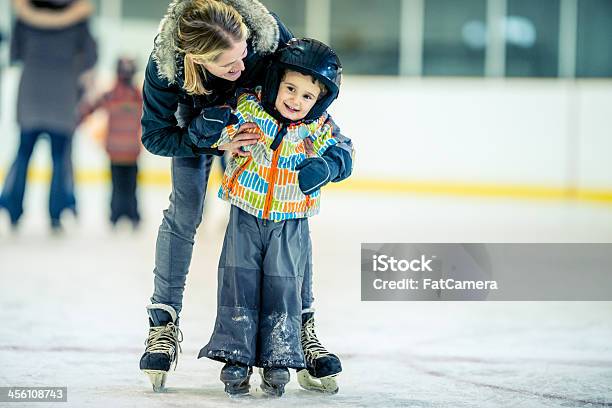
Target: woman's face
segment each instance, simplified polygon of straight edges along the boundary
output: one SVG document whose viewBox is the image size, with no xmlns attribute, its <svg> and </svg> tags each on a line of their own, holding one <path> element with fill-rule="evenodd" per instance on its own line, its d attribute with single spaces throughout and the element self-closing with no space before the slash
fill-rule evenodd
<svg viewBox="0 0 612 408">
<path fill-rule="evenodd" d="M 208 72 L 217 77 L 232 81 L 236 81 L 240 76 L 245 67 L 243 60 L 247 55 L 247 44 L 246 39 L 242 41 L 233 43 L 231 48 L 223 52 L 212 62 L 204 63 L 202 64 Z"/>
</svg>

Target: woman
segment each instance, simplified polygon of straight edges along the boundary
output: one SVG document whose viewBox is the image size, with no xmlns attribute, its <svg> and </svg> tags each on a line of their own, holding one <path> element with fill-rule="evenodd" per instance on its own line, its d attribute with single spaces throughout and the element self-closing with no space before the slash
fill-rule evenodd
<svg viewBox="0 0 612 408">
<path fill-rule="evenodd" d="M 91 14 L 92 9 L 88 2 L 67 0 L 13 0 L 17 18 L 11 42 L 11 60 L 23 62 L 23 71 L 19 87 L 17 107 L 17 118 L 21 131 L 18 152 L 5 180 L 0 200 L 0 209 L 8 210 L 13 228 L 17 226 L 22 215 L 27 171 L 34 146 L 41 135 L 46 135 L 50 138 L 53 167 L 49 203 L 49 211 L 52 230 L 61 230 L 60 217 L 64 210 L 76 211 L 72 171 L 70 156 L 72 137 L 77 121 L 76 107 L 81 91 L 80 79 L 85 72 L 93 67 L 97 59 L 96 45 L 88 29 L 86 18 Z"/>
<path fill-rule="evenodd" d="M 162 22 L 146 71 L 143 91 L 144 107 L 142 122 L 144 146 L 154 154 L 172 157 L 172 189 L 169 208 L 165 210 L 156 245 L 154 292 L 149 306 L 150 328 L 146 349 L 139 366 L 150 378 L 156 391 L 162 389 L 170 366 L 175 363 L 181 334 L 177 326 L 196 230 L 201 221 L 204 198 L 212 157 L 220 151 L 196 148 L 189 140 L 204 137 L 215 137 L 230 120 L 230 109 L 225 105 L 231 101 L 237 87 L 250 87 L 262 82 L 268 56 L 293 36 L 287 28 L 257 0 L 174 0 Z M 311 260 L 308 260 L 302 293 L 303 315 L 302 341 L 305 354 L 317 356 L 300 377 L 301 386 L 334 392 L 338 387 L 325 387 L 307 373 L 326 380 L 341 372 L 340 360 L 321 346 L 314 333 Z M 339 146 L 330 149 L 324 157 L 330 168 L 349 168 L 347 175 L 336 171 L 331 181 L 339 181 L 349 176 L 352 166 L 352 146 L 350 140 L 338 134 L 342 141 Z M 256 142 L 257 136 L 246 132 L 253 124 L 244 124 L 231 143 L 219 148 L 237 154 L 249 154 L 239 148 Z M 320 168 L 306 169 L 313 185 L 321 182 Z"/>
</svg>

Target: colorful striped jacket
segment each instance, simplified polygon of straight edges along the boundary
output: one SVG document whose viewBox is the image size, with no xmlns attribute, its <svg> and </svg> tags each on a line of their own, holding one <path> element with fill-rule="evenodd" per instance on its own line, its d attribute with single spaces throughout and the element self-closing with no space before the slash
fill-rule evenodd
<svg viewBox="0 0 612 408">
<path fill-rule="evenodd" d="M 305 196 L 299 188 L 296 166 L 310 154 L 321 156 L 327 148 L 338 143 L 332 132 L 331 124 L 327 122 L 327 113 L 314 122 L 305 123 L 281 124 L 264 110 L 260 102 L 260 92 L 259 87 L 255 93 L 242 93 L 239 97 L 235 114 L 238 119 L 238 123 L 224 128 L 219 139 L 213 147 L 229 142 L 243 123 L 252 122 L 257 125 L 256 131 L 260 136 L 258 142 L 250 147 L 251 155 L 247 157 L 237 156 L 231 158 L 228 163 L 219 192 L 219 197 L 261 219 L 280 221 L 290 219 L 309 217 L 318 214 L 320 207 L 320 190 Z M 287 130 L 275 151 L 271 147 L 278 133 Z M 313 151 L 308 153 L 304 143 L 306 137 L 312 141 Z"/>
</svg>

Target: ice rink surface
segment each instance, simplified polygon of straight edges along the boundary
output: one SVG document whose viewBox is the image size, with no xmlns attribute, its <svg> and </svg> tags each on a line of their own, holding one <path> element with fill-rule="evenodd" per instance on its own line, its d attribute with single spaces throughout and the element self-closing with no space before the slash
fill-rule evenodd
<svg viewBox="0 0 612 408">
<path fill-rule="evenodd" d="M 20 231 L 15 236 L 0 230 L 0 309 L 4 318 L 0 327 L 0 386 L 68 386 L 68 404 L 22 403 L 2 406 L 141 407 L 371 407 L 589 407 L 612 406 L 612 302 L 360 302 L 360 242 L 612 242 L 612 208 L 602 205 L 552 201 L 506 201 L 499 199 L 363 195 L 335 192 L 324 195 L 322 214 L 311 221 L 314 258 L 317 331 L 323 343 L 342 358 L 344 371 L 339 380 L 340 392 L 332 397 L 300 390 L 294 374 L 283 399 L 266 399 L 259 389 L 259 377 L 252 376 L 252 396 L 229 400 L 217 378 L 222 364 L 195 357 L 211 333 L 215 317 L 216 265 L 222 242 L 227 208 L 216 199 L 208 201 L 204 222 L 198 232 L 181 318 L 184 339 L 177 369 L 170 374 L 167 393 L 155 395 L 138 365 L 147 331 L 145 306 L 152 291 L 152 274 L 156 233 L 167 198 L 168 188 L 146 189 L 140 195 L 144 221 L 138 233 L 125 228 L 112 232 L 105 222 L 107 191 L 98 185 L 79 189 L 80 218 L 63 236 L 51 236 L 46 225 L 46 187 L 37 184 L 29 187 L 27 213 Z"/>
</svg>

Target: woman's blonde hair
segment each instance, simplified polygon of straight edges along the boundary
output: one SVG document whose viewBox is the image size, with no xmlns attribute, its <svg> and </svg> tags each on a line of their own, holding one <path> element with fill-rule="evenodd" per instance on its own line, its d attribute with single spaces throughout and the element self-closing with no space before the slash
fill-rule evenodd
<svg viewBox="0 0 612 408">
<path fill-rule="evenodd" d="M 232 47 L 233 43 L 245 40 L 248 36 L 248 30 L 240 14 L 232 7 L 218 0 L 193 0 L 183 11 L 178 20 L 178 27 L 177 46 L 179 51 L 185 53 L 184 62 L 184 83 L 183 88 L 190 94 L 210 94 L 211 92 L 206 89 L 204 84 L 206 79 L 205 69 L 199 64 L 194 61 L 194 57 L 200 62 L 213 62 L 222 53 Z"/>
</svg>

